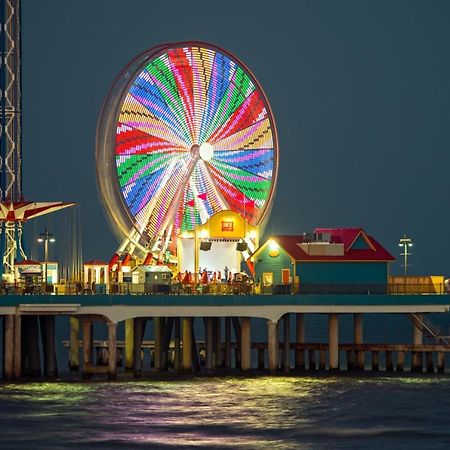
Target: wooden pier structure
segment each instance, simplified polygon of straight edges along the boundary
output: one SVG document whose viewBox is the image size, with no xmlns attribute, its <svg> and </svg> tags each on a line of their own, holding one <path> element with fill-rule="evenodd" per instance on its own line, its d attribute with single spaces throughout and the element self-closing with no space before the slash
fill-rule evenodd
<svg viewBox="0 0 450 450">
<path fill-rule="evenodd" d="M 70 318 L 70 330 L 67 337 L 68 357 L 70 370 L 79 372 L 83 378 L 103 375 L 109 379 L 116 379 L 118 371 L 132 372 L 136 378 L 143 376 L 143 371 L 212 374 L 223 374 L 233 371 L 269 373 L 281 373 L 326 370 L 331 372 L 363 370 L 369 371 L 445 373 L 446 354 L 450 352 L 450 340 L 427 320 L 427 313 L 449 313 L 450 295 L 231 295 L 223 296 L 193 295 L 91 295 L 31 295 L 27 296 L 1 296 L 0 315 L 3 320 L 3 380 L 12 380 L 43 376 L 50 379 L 58 377 L 56 357 L 55 316 L 66 316 Z M 373 344 L 364 342 L 364 315 L 377 313 L 406 314 L 411 320 L 412 342 L 401 344 Z M 327 343 L 305 342 L 305 317 L 309 314 L 325 314 L 328 319 Z M 340 316 L 353 315 L 353 342 L 339 342 Z M 252 342 L 252 319 L 265 319 L 267 326 L 267 339 L 263 342 Z M 93 323 L 106 323 L 108 340 L 93 341 Z M 153 340 L 144 340 L 146 326 L 149 320 L 153 321 Z M 195 335 L 194 321 L 204 327 L 204 339 L 200 342 Z M 118 323 L 124 322 L 124 340 L 117 341 Z"/>
</svg>

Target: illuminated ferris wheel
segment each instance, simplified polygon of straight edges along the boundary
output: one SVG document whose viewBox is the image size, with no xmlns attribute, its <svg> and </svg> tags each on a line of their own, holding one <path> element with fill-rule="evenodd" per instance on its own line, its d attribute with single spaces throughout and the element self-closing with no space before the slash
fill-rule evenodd
<svg viewBox="0 0 450 450">
<path fill-rule="evenodd" d="M 277 178 L 278 149 L 275 124 L 268 101 L 257 80 L 241 61 L 222 49 L 202 42 L 183 42 L 155 47 L 138 56 L 125 67 L 116 79 L 106 99 L 98 122 L 96 149 L 98 183 L 105 205 L 114 226 L 123 241 L 120 251 L 165 251 L 180 233 L 193 230 L 196 225 L 204 223 L 214 214 L 222 210 L 232 210 L 239 213 L 253 225 L 263 225 L 268 218 Z"/>
</svg>

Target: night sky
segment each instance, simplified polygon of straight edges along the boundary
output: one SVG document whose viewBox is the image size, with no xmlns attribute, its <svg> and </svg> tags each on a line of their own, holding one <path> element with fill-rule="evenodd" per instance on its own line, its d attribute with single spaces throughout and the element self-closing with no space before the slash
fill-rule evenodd
<svg viewBox="0 0 450 450">
<path fill-rule="evenodd" d="M 266 233 L 299 234 L 317 227 L 363 227 L 398 257 L 398 239 L 407 232 L 414 241 L 411 274 L 450 274 L 450 209 L 448 199 L 450 183 L 450 1 L 444 1 L 234 1 L 214 1 L 78 0 L 22 0 L 23 141 L 24 189 L 26 199 L 74 201 L 80 204 L 84 259 L 100 258 L 108 260 L 118 246 L 105 217 L 96 186 L 94 151 L 96 124 L 102 103 L 114 78 L 125 64 L 139 53 L 160 43 L 187 40 L 203 40 L 227 49 L 245 63 L 263 86 L 273 110 L 278 129 L 280 160 L 277 192 Z M 393 273 L 402 272 L 398 261 L 392 268 Z"/>
</svg>

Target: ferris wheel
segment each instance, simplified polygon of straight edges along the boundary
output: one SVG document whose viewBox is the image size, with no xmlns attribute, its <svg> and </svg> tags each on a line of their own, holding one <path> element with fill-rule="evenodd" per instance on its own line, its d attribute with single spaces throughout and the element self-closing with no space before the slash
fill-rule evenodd
<svg viewBox="0 0 450 450">
<path fill-rule="evenodd" d="M 155 47 L 138 56 L 125 67 L 113 83 L 102 109 L 97 128 L 96 153 L 98 182 L 107 212 L 123 243 L 118 251 L 165 251 L 180 233 L 191 231 L 196 225 L 204 223 L 214 214 L 222 210 L 232 210 L 240 214 L 253 225 L 263 226 L 269 215 L 277 178 L 278 148 L 275 124 L 268 101 L 260 85 L 246 66 L 233 55 L 213 45 L 201 42 L 183 42 Z"/>
</svg>

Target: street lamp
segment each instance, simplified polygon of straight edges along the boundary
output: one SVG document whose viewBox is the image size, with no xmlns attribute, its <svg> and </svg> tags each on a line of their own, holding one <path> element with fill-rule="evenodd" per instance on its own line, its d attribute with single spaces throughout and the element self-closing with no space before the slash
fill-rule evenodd
<svg viewBox="0 0 450 450">
<path fill-rule="evenodd" d="M 399 247 L 403 247 L 403 253 L 399 254 L 404 257 L 404 272 L 405 276 L 407 275 L 408 261 L 408 256 L 411 256 L 412 252 L 408 252 L 408 248 L 412 247 L 413 245 L 412 241 L 405 233 L 402 238 L 400 240 L 398 245 Z"/>
<path fill-rule="evenodd" d="M 48 254 L 48 242 L 55 242 L 55 240 L 54 235 L 47 230 L 47 228 L 46 227 L 44 233 L 40 234 L 37 240 L 40 243 L 44 242 L 44 260 L 45 268 L 44 272 L 45 288 L 45 293 L 47 293 L 47 276 Z"/>
</svg>

